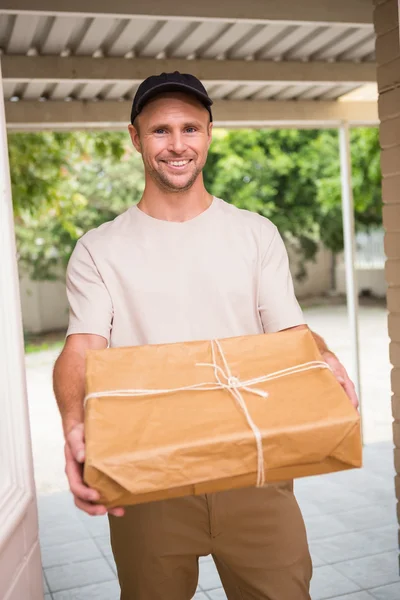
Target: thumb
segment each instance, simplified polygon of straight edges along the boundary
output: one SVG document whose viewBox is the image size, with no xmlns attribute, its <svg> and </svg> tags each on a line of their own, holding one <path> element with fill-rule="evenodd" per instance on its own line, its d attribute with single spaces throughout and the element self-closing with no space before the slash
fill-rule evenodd
<svg viewBox="0 0 400 600">
<path fill-rule="evenodd" d="M 84 431 L 84 423 L 79 423 L 72 428 L 67 435 L 66 440 L 71 450 L 73 456 L 78 463 L 83 463 L 85 459 L 85 454 Z"/>
</svg>

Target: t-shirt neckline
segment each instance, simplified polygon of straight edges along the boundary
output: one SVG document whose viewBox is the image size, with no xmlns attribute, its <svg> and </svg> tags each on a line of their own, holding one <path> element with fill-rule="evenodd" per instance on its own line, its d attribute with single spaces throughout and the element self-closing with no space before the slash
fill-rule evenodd
<svg viewBox="0 0 400 600">
<path fill-rule="evenodd" d="M 218 197 L 213 196 L 211 204 L 203 211 L 194 217 L 185 221 L 172 221 L 160 219 L 151 216 L 144 212 L 136 205 L 132 207 L 136 215 L 144 221 L 151 225 L 161 227 L 177 227 L 181 228 L 186 227 L 190 227 L 198 224 L 208 219 L 209 216 L 213 213 L 217 206 L 218 202 Z"/>
</svg>

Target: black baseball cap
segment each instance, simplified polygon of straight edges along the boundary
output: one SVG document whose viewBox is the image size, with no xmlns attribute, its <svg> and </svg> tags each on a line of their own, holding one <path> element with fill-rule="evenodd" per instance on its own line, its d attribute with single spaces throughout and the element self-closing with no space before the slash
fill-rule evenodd
<svg viewBox="0 0 400 600">
<path fill-rule="evenodd" d="M 177 71 L 171 73 L 164 72 L 159 75 L 154 75 L 147 78 L 139 85 L 132 104 L 131 119 L 132 124 L 147 102 L 152 98 L 159 94 L 166 92 L 178 91 L 190 94 L 196 97 L 205 107 L 209 112 L 211 121 L 213 120 L 210 107 L 213 103 L 202 83 L 194 76 L 190 74 L 184 74 Z"/>
</svg>

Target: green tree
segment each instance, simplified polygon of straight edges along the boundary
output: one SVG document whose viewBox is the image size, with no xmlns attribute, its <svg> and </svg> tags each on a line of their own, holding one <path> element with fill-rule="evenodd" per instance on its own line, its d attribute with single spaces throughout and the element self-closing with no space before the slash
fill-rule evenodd
<svg viewBox="0 0 400 600">
<path fill-rule="evenodd" d="M 63 277 L 64 270 L 77 240 L 88 230 L 114 218 L 129 206 L 140 198 L 144 183 L 140 158 L 134 154 L 133 148 L 127 145 L 127 135 L 117 132 L 103 132 L 94 134 L 82 133 L 58 134 L 51 133 L 39 134 L 13 134 L 9 136 L 9 149 L 17 247 L 20 268 L 28 272 L 31 278 L 39 280 Z"/>
<path fill-rule="evenodd" d="M 269 218 L 277 225 L 287 242 L 296 247 L 300 259 L 298 277 L 305 275 L 304 263 L 314 257 L 320 240 L 335 253 L 343 249 L 339 152 L 337 131 L 331 130 L 238 130 L 218 132 L 210 151 L 205 176 L 207 185 L 211 191 L 239 207 L 256 211 Z M 355 204 L 355 219 L 357 229 L 373 226 L 381 223 L 381 207 L 378 133 L 376 129 L 357 129 L 352 132 L 353 183 Z"/>
<path fill-rule="evenodd" d="M 319 210 L 318 214 L 319 236 L 324 245 L 335 253 L 340 252 L 343 248 L 343 235 L 341 201 L 341 188 L 338 133 L 334 130 L 322 131 L 307 149 L 305 155 L 304 168 L 314 179 L 316 183 L 316 197 Z M 380 152 L 378 130 L 374 128 L 359 128 L 351 131 L 352 184 L 353 188 L 355 225 L 356 232 L 381 225 L 382 214 Z"/>
<path fill-rule="evenodd" d="M 35 279 L 53 279 L 62 274 L 77 239 L 88 230 L 114 217 L 139 200 L 144 186 L 144 178 L 140 156 L 134 152 L 127 135 L 121 132 L 79 133 L 13 134 L 9 136 L 10 159 L 19 264 Z M 290 245 L 294 246 L 300 259 L 298 277 L 305 275 L 304 263 L 313 258 L 320 241 L 337 254 L 343 247 L 338 136 L 335 130 L 245 130 L 216 130 L 204 174 L 206 185 L 210 192 L 242 208 L 258 212 L 274 222 Z M 376 129 L 355 129 L 351 134 L 356 229 L 363 229 L 381 224 L 381 201 L 378 133 Z"/>
</svg>

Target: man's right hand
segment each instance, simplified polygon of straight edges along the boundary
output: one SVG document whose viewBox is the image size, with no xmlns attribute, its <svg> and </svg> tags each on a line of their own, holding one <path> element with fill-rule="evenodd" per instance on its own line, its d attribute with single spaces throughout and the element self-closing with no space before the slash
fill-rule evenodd
<svg viewBox="0 0 400 600">
<path fill-rule="evenodd" d="M 83 465 L 85 458 L 84 423 L 77 423 L 68 430 L 65 435 L 65 457 L 66 463 L 65 472 L 77 507 L 90 515 L 105 515 L 107 512 L 107 507 L 94 503 L 99 500 L 99 495 L 97 491 L 88 487 L 83 480 Z M 115 516 L 124 516 L 124 508 L 112 508 L 108 512 Z"/>
</svg>

